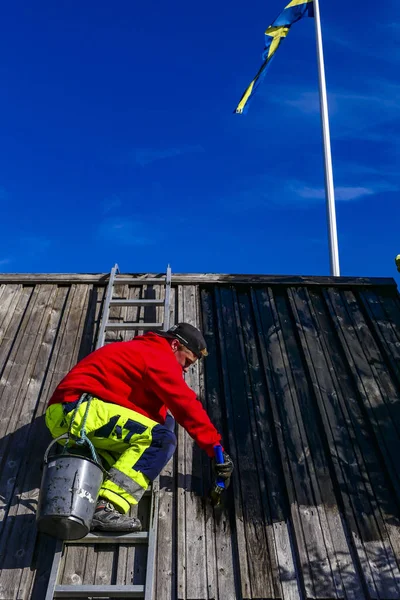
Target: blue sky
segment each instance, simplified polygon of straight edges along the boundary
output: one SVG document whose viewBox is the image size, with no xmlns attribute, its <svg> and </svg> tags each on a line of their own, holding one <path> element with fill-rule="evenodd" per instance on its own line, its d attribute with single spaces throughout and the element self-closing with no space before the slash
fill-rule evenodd
<svg viewBox="0 0 400 600">
<path fill-rule="evenodd" d="M 39 2 L 6 3 L 2 8 L 0 39 L 2 91 L 0 95 L 0 203 L 3 211 L 0 244 L 0 270 L 4 272 L 107 272 L 116 261 L 124 272 L 163 271 L 169 261 L 174 272 L 208 272 L 329 275 L 329 266 L 314 26 L 313 18 L 297 22 L 280 48 L 246 116 L 231 114 L 242 94 L 261 64 L 264 31 L 284 7 L 282 0 L 254 0 L 250 3 L 205 1 L 195 4 L 181 0 L 170 2 Z M 400 7 L 394 0 L 338 2 L 320 0 L 329 103 L 341 271 L 342 275 L 397 277 L 393 258 L 400 252 L 400 34 Z"/>
</svg>

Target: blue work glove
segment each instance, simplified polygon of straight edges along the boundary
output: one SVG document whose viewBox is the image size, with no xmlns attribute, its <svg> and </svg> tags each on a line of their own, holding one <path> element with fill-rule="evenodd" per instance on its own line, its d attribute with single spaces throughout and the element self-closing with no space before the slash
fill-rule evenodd
<svg viewBox="0 0 400 600">
<path fill-rule="evenodd" d="M 224 463 L 216 463 L 215 458 L 212 459 L 212 464 L 215 475 L 222 478 L 225 481 L 229 480 L 234 469 L 234 465 L 232 460 L 228 454 L 223 450 Z"/>
</svg>

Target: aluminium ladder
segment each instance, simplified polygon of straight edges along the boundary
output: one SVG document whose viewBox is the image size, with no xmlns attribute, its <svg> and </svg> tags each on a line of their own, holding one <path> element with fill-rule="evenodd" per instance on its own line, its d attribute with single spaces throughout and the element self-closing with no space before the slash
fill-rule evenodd
<svg viewBox="0 0 400 600">
<path fill-rule="evenodd" d="M 112 532 L 93 532 L 79 540 L 62 541 L 58 539 L 56 547 L 45 600 L 52 600 L 56 598 L 87 598 L 141 598 L 145 600 L 154 600 L 154 573 L 156 554 L 159 496 L 159 477 L 153 481 L 147 493 L 151 494 L 149 525 L 149 531 L 116 534 Z M 118 277 L 119 268 L 116 263 L 110 273 L 96 349 L 104 345 L 106 332 L 112 330 L 169 330 L 170 317 L 171 267 L 168 265 L 165 277 L 155 278 L 140 278 Z M 58 583 L 58 579 L 64 550 L 68 544 L 147 544 L 148 548 L 145 581 L 145 585 L 62 585 Z M 113 323 L 109 321 L 110 315 L 110 309 L 114 306 L 145 306 L 164 306 L 163 322 L 157 323 L 141 323 L 137 322 Z M 165 289 L 164 299 L 114 299 L 114 286 L 125 284 L 144 285 L 163 284 Z"/>
</svg>

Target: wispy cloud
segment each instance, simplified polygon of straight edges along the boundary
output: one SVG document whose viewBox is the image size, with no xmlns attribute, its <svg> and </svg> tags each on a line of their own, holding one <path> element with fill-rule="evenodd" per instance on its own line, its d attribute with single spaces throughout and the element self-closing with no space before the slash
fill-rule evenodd
<svg viewBox="0 0 400 600">
<path fill-rule="evenodd" d="M 360 175 L 367 176 L 372 179 L 377 176 L 380 178 L 384 177 L 389 178 L 394 178 L 395 180 L 400 182 L 400 172 L 389 165 L 381 164 L 377 164 L 374 155 L 372 158 L 373 164 L 368 164 L 367 162 L 363 164 L 355 162 L 336 160 L 335 163 L 335 172 L 340 172 L 342 176 L 346 176 L 347 180 L 349 176 Z"/>
<path fill-rule="evenodd" d="M 142 222 L 137 220 L 123 217 L 111 217 L 101 222 L 98 228 L 98 234 L 101 238 L 110 242 L 117 243 L 126 246 L 140 246 L 151 245 L 157 242 L 157 237 L 154 232 L 149 226 Z"/>
<path fill-rule="evenodd" d="M 116 195 L 112 195 L 112 196 L 105 198 L 102 202 L 103 214 L 106 214 L 120 207 L 122 203 L 120 198 Z"/>
<path fill-rule="evenodd" d="M 331 128 L 331 135 L 333 139 L 356 139 L 383 142 L 381 141 L 398 143 L 398 137 L 390 123 L 398 121 L 400 110 L 400 85 L 394 81 L 390 81 L 380 78 L 371 78 L 366 82 L 360 83 L 359 89 L 355 91 L 351 89 L 346 90 L 328 88 L 328 99 Z M 306 116 L 314 118 L 320 111 L 318 91 L 312 90 L 304 90 L 304 86 L 300 85 L 279 86 L 276 95 L 264 98 L 267 101 L 284 108 L 279 109 L 275 108 L 275 111 L 283 111 L 287 116 L 287 107 L 298 111 Z M 304 121 L 304 127 L 309 127 L 309 121 Z"/>
<path fill-rule="evenodd" d="M 339 202 L 347 202 L 356 201 L 368 196 L 370 196 L 389 191 L 398 191 L 398 187 L 386 182 L 379 182 L 367 187 L 355 186 L 339 186 L 335 187 L 335 199 Z M 325 200 L 325 189 L 321 187 L 311 187 L 296 183 L 292 183 L 289 187 L 291 188 L 295 196 L 311 201 Z"/>
<path fill-rule="evenodd" d="M 320 109 L 319 95 L 318 92 L 313 92 L 309 91 L 307 92 L 300 92 L 296 99 L 288 99 L 284 101 L 286 105 L 296 108 L 302 112 L 306 114 L 312 114 L 319 113 Z"/>
<path fill-rule="evenodd" d="M 384 142 L 393 141 L 397 143 L 397 137 L 390 127 L 384 126 L 398 119 L 400 107 L 400 85 L 375 79 L 374 86 L 379 93 L 366 93 L 360 94 L 337 92 L 332 95 L 337 108 L 333 123 L 334 136 L 339 139 L 354 138 L 373 141 Z"/>
<path fill-rule="evenodd" d="M 380 77 L 358 77 L 356 73 L 350 81 L 348 89 L 328 86 L 328 99 L 330 123 L 330 130 L 332 141 L 345 141 L 350 140 L 388 145 L 400 152 L 400 148 L 398 132 L 400 108 L 400 85 L 397 80 Z M 260 131 L 264 132 L 265 146 L 270 150 L 273 144 L 274 150 L 287 148 L 289 143 L 293 151 L 300 152 L 308 145 L 315 146 L 317 131 L 320 131 L 319 104 L 319 92 L 314 88 L 306 88 L 302 83 L 276 85 L 272 95 L 266 86 L 261 88 L 257 101 L 265 106 L 254 112 L 248 121 L 242 120 L 243 126 L 254 137 L 255 129 L 259 140 Z M 276 136 L 275 122 L 282 122 L 282 136 Z"/>
<path fill-rule="evenodd" d="M 285 181 L 269 176 L 261 176 L 250 181 L 245 180 L 238 184 L 234 192 L 228 198 L 222 198 L 220 202 L 230 213 L 237 214 L 256 211 L 265 207 L 272 209 L 278 209 L 290 207 L 297 207 L 310 208 L 325 201 L 325 188 L 321 186 L 314 186 L 299 180 L 291 180 Z M 361 186 L 355 185 L 341 185 L 335 187 L 335 198 L 337 202 L 352 202 L 361 201 L 365 198 L 385 192 L 399 191 L 400 187 L 385 181 L 374 181 Z"/>
<path fill-rule="evenodd" d="M 337 187 L 335 190 L 335 197 L 337 201 L 350 201 L 359 199 L 366 196 L 373 195 L 374 193 L 373 189 L 362 187 Z M 303 188 L 294 189 L 295 193 L 302 198 L 313 200 L 321 200 L 325 198 L 325 189 L 321 188 L 301 187 Z"/>
<path fill-rule="evenodd" d="M 376 30 L 380 32 L 379 38 L 380 44 L 372 44 L 368 43 L 371 39 L 363 40 L 358 39 L 358 43 L 354 43 L 354 37 L 350 31 L 347 35 L 340 31 L 336 30 L 331 27 L 325 30 L 324 35 L 325 40 L 347 50 L 353 54 L 356 54 L 371 58 L 392 63 L 397 63 L 400 59 L 400 46 L 393 41 L 391 36 L 396 35 L 400 29 L 400 23 L 394 22 L 392 23 L 376 23 L 374 26 Z"/>
<path fill-rule="evenodd" d="M 0 266 L 7 265 L 5 264 L 9 264 L 13 261 L 12 260 L 11 258 L 2 258 L 4 259 L 0 259 Z"/>
<path fill-rule="evenodd" d="M 204 148 L 199 145 L 185 145 L 178 147 L 172 147 L 163 149 L 143 148 L 134 150 L 133 155 L 132 155 L 135 162 L 139 165 L 143 167 L 156 161 L 167 159 L 190 153 L 204 152 Z"/>
</svg>

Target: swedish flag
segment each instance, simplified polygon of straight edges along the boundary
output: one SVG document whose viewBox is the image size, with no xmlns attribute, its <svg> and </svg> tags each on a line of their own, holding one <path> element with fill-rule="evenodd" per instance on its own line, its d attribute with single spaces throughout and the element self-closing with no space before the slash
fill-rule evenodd
<svg viewBox="0 0 400 600">
<path fill-rule="evenodd" d="M 265 76 L 267 69 L 281 42 L 287 35 L 291 26 L 305 16 L 314 17 L 314 9 L 313 0 L 292 0 L 284 9 L 274 22 L 269 26 L 265 32 L 265 45 L 263 55 L 264 62 L 255 77 L 247 88 L 234 112 L 240 114 L 244 113 L 248 102 Z"/>
</svg>

